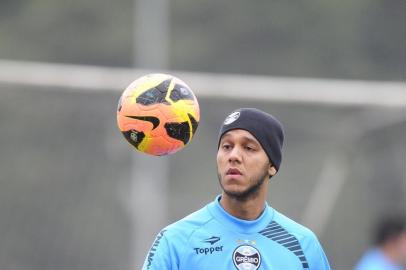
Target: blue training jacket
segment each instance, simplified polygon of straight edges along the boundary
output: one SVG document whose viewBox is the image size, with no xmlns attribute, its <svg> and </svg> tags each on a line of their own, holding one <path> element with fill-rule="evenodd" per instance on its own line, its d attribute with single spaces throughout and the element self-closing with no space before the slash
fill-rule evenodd
<svg viewBox="0 0 406 270">
<path fill-rule="evenodd" d="M 259 218 L 253 221 L 241 220 L 227 213 L 219 203 L 220 197 L 219 195 L 214 202 L 163 229 L 156 238 L 144 262 L 142 270 L 230 270 L 234 269 L 243 270 L 297 270 L 301 269 L 322 270 L 330 269 L 328 261 L 322 248 L 317 238 L 313 232 L 276 211 L 267 204 L 263 212 Z"/>
</svg>

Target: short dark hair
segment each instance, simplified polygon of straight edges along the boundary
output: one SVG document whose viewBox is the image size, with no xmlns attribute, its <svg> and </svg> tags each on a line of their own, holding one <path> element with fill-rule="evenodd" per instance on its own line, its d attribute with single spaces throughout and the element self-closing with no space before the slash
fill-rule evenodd
<svg viewBox="0 0 406 270">
<path fill-rule="evenodd" d="M 402 216 L 398 216 L 396 217 L 389 217 L 383 218 L 376 228 L 375 233 L 375 244 L 380 245 L 382 245 L 392 240 L 397 238 L 398 236 L 404 232 L 406 232 L 406 218 Z"/>
</svg>

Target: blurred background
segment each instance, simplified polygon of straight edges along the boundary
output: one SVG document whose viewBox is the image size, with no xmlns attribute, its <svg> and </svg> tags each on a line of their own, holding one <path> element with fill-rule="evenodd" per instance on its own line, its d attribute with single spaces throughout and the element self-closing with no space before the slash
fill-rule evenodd
<svg viewBox="0 0 406 270">
<path fill-rule="evenodd" d="M 401 0 L 323 1 L 216 1 L 156 0 L 100 1 L 0 0 L 0 270 L 122 270 L 139 269 L 156 233 L 164 226 L 196 210 L 213 199 L 219 192 L 215 161 L 218 128 L 228 113 L 239 107 L 257 107 L 275 115 L 284 124 L 286 136 L 283 162 L 278 176 L 272 179 L 269 201 L 273 207 L 316 232 L 334 269 L 350 269 L 370 243 L 371 230 L 380 216 L 405 212 L 406 208 L 406 31 L 406 2 Z M 123 138 L 116 126 L 116 106 L 121 92 L 135 78 L 152 71 L 171 72 L 188 83 L 200 101 L 201 121 L 195 137 L 188 147 L 172 156 L 155 158 L 136 153 Z"/>
</svg>

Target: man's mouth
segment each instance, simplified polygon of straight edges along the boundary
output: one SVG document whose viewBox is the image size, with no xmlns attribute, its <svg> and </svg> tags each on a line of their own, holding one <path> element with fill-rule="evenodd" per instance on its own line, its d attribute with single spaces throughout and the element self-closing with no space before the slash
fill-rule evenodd
<svg viewBox="0 0 406 270">
<path fill-rule="evenodd" d="M 234 168 L 230 168 L 226 173 L 226 175 L 242 175 L 242 174 L 238 169 Z"/>
</svg>

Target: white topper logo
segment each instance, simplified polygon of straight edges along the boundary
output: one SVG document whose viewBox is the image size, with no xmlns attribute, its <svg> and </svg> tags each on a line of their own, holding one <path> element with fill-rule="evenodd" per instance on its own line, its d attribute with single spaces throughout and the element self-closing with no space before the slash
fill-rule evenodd
<svg viewBox="0 0 406 270">
<path fill-rule="evenodd" d="M 232 113 L 228 116 L 226 118 L 224 121 L 224 125 L 227 125 L 232 123 L 237 120 L 240 116 L 240 112 L 236 111 L 238 112 L 234 112 Z"/>
</svg>

